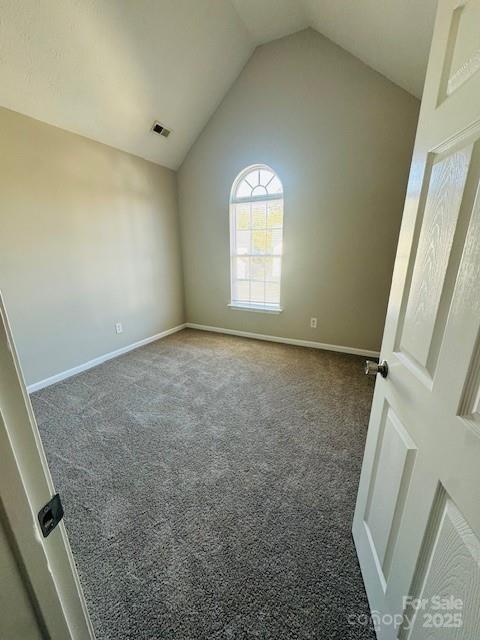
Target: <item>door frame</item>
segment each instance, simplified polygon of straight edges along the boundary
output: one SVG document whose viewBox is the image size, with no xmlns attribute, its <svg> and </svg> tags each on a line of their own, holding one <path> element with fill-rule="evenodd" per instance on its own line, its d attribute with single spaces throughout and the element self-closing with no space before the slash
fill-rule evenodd
<svg viewBox="0 0 480 640">
<path fill-rule="evenodd" d="M 36 615 L 41 635 L 56 640 L 94 640 L 95 636 L 63 521 L 56 528 L 47 538 L 43 538 L 37 517 L 38 510 L 56 494 L 12 335 L 4 302 L 0 290 L 0 449 L 2 453 L 2 461 L 0 473 L 0 509 L 12 546 L 19 569 Z"/>
</svg>

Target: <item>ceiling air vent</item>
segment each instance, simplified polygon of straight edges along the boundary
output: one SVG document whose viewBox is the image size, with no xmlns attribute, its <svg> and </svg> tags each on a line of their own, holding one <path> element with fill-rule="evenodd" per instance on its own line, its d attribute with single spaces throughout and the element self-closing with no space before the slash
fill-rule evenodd
<svg viewBox="0 0 480 640">
<path fill-rule="evenodd" d="M 157 121 L 156 120 L 153 124 L 152 129 L 153 132 L 166 138 L 170 135 L 171 131 L 171 130 L 168 129 L 163 125 Z"/>
</svg>

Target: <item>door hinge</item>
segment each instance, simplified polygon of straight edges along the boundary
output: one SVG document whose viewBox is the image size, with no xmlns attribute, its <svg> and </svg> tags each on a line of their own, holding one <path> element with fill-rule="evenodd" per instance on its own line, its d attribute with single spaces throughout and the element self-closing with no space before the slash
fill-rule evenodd
<svg viewBox="0 0 480 640">
<path fill-rule="evenodd" d="M 50 501 L 43 506 L 38 513 L 38 518 L 43 536 L 46 537 L 51 533 L 62 519 L 64 514 L 64 510 L 58 493 L 52 497 Z"/>
</svg>

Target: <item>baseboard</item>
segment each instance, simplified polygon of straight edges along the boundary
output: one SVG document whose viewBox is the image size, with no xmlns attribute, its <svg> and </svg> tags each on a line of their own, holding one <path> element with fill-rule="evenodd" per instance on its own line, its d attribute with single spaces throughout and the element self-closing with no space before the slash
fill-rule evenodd
<svg viewBox="0 0 480 640">
<path fill-rule="evenodd" d="M 67 370 L 27 386 L 28 393 L 32 393 L 94 367 L 106 361 L 119 356 L 128 352 L 182 330 L 188 325 L 182 324 L 149 337 L 136 342 L 95 358 L 89 361 Z"/>
<path fill-rule="evenodd" d="M 106 361 L 177 332 L 185 328 L 190 328 L 205 331 L 225 334 L 260 340 L 339 352 L 372 357 L 378 357 L 380 352 L 353 347 L 334 345 L 312 341 L 259 334 L 193 323 L 185 323 L 159 333 L 93 359 L 84 363 L 27 386 L 28 393 L 32 393 L 94 367 Z"/>
<path fill-rule="evenodd" d="M 199 330 L 219 333 L 266 341 L 282 343 L 312 348 L 351 354 L 372 357 L 379 357 L 379 352 L 360 348 L 329 344 L 312 341 L 274 336 L 223 328 L 193 323 L 186 323 L 185 327 Z"/>
</svg>

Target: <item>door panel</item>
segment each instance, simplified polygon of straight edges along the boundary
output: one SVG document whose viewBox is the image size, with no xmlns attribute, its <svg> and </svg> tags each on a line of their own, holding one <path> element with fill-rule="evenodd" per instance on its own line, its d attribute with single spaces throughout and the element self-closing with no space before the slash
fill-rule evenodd
<svg viewBox="0 0 480 640">
<path fill-rule="evenodd" d="M 455 9 L 452 16 L 448 55 L 444 72 L 447 77 L 446 88 L 447 96 L 451 95 L 480 70 L 480 32 L 478 28 L 480 21 L 480 3 L 476 1 L 471 1 L 466 4 L 462 4 Z"/>
<path fill-rule="evenodd" d="M 377 611 L 377 633 L 379 640 L 468 639 L 480 637 L 479 607 L 480 597 L 480 197 L 480 76 L 476 61 L 480 51 L 480 1 L 440 0 L 413 158 L 382 347 L 382 356 L 389 364 L 389 377 L 377 379 L 353 526 L 353 533 L 372 611 Z M 435 614 L 434 599 L 448 596 L 463 602 L 460 610 L 461 626 L 450 625 L 444 610 L 427 624 L 425 613 Z M 430 609 L 415 613 L 408 604 L 408 597 L 424 597 Z"/>
<path fill-rule="evenodd" d="M 414 262 L 412 280 L 409 292 L 402 332 L 400 338 L 400 349 L 428 372 L 429 376 L 434 376 L 429 363 L 434 335 L 440 328 L 437 319 L 451 254 L 473 147 L 469 146 L 454 153 L 435 159 L 432 166 L 417 251 L 413 258 Z"/>
<path fill-rule="evenodd" d="M 379 572 L 379 577 L 385 591 L 391 558 L 401 517 L 415 457 L 416 447 L 409 435 L 392 410 L 385 407 L 380 436 L 378 442 L 372 478 L 364 521 L 369 536 Z"/>
<path fill-rule="evenodd" d="M 444 489 L 440 486 L 434 505 L 412 584 L 412 599 L 405 608 L 404 613 L 405 622 L 399 635 L 400 640 L 411 638 L 416 640 L 439 639 L 451 640 L 465 637 L 465 629 L 468 629 L 469 638 L 480 638 L 480 609 L 475 598 L 480 588 L 480 544 L 479 540 Z M 414 604 L 414 599 L 419 599 L 423 604 L 419 607 Z M 451 605 L 444 609 L 439 605 L 450 601 Z M 453 593 L 456 602 L 451 600 Z"/>
<path fill-rule="evenodd" d="M 444 338 L 444 333 L 454 294 L 470 221 L 478 205 L 478 188 L 480 172 L 480 131 L 469 131 L 468 145 L 460 134 L 461 148 L 441 154 L 429 153 L 431 171 L 427 172 L 429 176 L 424 207 L 419 207 L 417 230 L 418 242 L 414 240 L 405 287 L 404 298 L 399 317 L 395 353 L 428 388 L 432 387 L 440 351 Z M 458 142 L 455 138 L 447 143 L 455 148 Z"/>
</svg>

